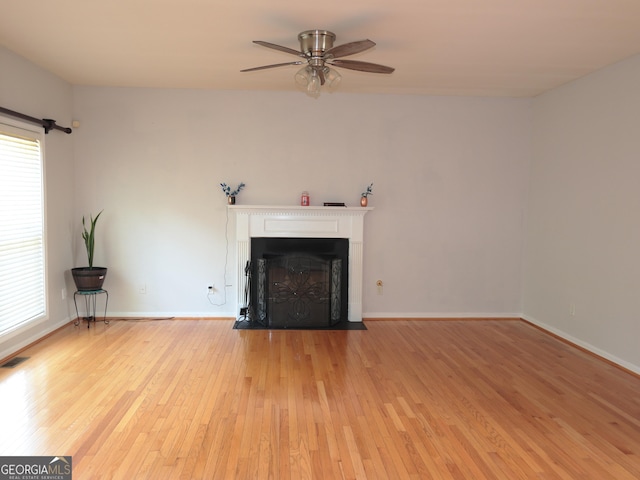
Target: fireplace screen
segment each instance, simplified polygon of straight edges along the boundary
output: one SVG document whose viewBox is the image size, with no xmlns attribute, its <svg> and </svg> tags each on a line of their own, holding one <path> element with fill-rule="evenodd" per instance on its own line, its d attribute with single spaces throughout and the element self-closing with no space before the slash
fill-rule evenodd
<svg viewBox="0 0 640 480">
<path fill-rule="evenodd" d="M 275 328 L 295 328 L 333 326 L 341 320 L 341 289 L 342 263 L 341 259 L 320 257 L 311 255 L 294 254 L 258 259 L 257 300 L 256 313 L 260 322 Z"/>
<path fill-rule="evenodd" d="M 348 262 L 349 244 L 348 239 L 332 238 L 253 238 L 251 244 L 250 319 L 270 328 L 316 328 L 329 327 L 348 320 Z"/>
</svg>

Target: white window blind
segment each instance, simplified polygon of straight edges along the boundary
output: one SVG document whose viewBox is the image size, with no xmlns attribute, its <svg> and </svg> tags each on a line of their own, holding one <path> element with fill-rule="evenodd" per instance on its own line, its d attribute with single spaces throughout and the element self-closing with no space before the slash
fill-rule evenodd
<svg viewBox="0 0 640 480">
<path fill-rule="evenodd" d="M 46 314 L 43 183 L 43 165 L 40 133 L 23 130 L 0 123 L 0 336 L 5 335 L 30 322 L 43 318 Z"/>
</svg>

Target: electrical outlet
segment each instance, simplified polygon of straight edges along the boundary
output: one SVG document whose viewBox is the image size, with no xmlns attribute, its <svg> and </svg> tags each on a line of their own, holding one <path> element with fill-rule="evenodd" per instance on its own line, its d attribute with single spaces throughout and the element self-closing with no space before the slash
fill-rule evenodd
<svg viewBox="0 0 640 480">
<path fill-rule="evenodd" d="M 61 291 L 61 296 L 62 300 L 65 300 L 67 295 L 66 288 L 63 288 Z"/>
<path fill-rule="evenodd" d="M 569 313 L 571 316 L 575 316 L 575 304 L 573 303 L 572 302 L 569 306 Z"/>
<path fill-rule="evenodd" d="M 138 290 L 139 294 L 146 294 L 147 292 L 147 288 L 146 284 L 140 284 Z"/>
</svg>

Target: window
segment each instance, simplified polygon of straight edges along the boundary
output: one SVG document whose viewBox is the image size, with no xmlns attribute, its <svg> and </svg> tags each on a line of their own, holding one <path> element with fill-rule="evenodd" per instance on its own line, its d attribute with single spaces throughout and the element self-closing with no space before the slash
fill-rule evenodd
<svg viewBox="0 0 640 480">
<path fill-rule="evenodd" d="M 43 182 L 42 132 L 31 131 L 28 127 L 23 128 L 13 125 L 5 124 L 0 118 L 0 336 L 6 335 L 29 323 L 46 318 L 44 221 Z"/>
</svg>

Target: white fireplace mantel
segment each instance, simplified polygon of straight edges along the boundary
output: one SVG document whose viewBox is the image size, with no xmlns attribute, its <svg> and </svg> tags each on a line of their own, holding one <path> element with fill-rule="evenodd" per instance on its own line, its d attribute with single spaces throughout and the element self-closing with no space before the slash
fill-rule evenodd
<svg viewBox="0 0 640 480">
<path fill-rule="evenodd" d="M 362 322 L 362 305 L 363 223 L 365 214 L 372 210 L 372 207 L 330 207 L 308 206 L 228 205 L 229 210 L 236 214 L 236 235 L 238 302 L 238 312 L 244 295 L 247 278 L 244 275 L 245 266 L 251 257 L 250 252 L 251 237 L 316 238 L 347 238 L 349 242 L 349 290 L 348 321 L 355 322 Z"/>
</svg>

